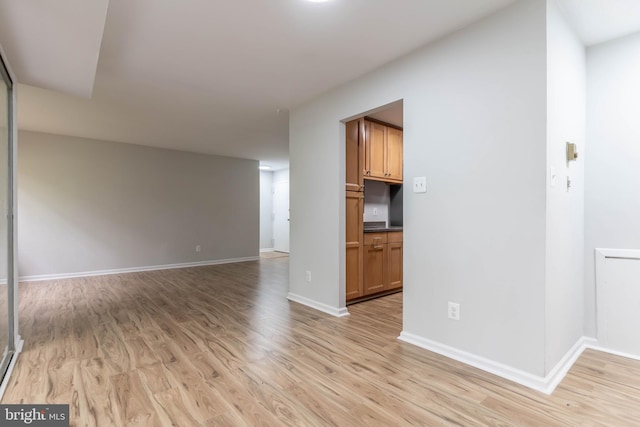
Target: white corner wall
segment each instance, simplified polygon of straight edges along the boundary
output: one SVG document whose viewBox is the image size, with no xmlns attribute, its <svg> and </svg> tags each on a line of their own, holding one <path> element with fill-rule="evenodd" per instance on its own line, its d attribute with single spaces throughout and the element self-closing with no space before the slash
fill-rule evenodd
<svg viewBox="0 0 640 427">
<path fill-rule="evenodd" d="M 75 274 L 189 263 L 198 263 L 242 259 L 255 259 L 258 255 L 259 233 L 259 184 L 258 165 L 256 161 L 228 158 L 132 145 L 30 132 L 20 132 L 18 150 L 18 193 L 19 211 L 18 226 L 20 274 L 27 277 Z M 201 245 L 201 252 L 196 252 L 195 245 Z"/>
<path fill-rule="evenodd" d="M 404 99 L 404 179 L 427 176 L 427 194 L 406 193 L 404 200 L 404 333 L 421 340 L 442 344 L 538 376 L 545 376 L 544 338 L 546 202 L 546 1 L 530 0 L 516 3 L 490 17 L 291 111 L 290 118 L 291 214 L 290 292 L 300 300 L 338 312 L 344 309 L 344 128 L 341 121 L 397 100 Z M 461 303 L 461 321 L 447 320 L 447 301 Z M 312 271 L 313 282 L 305 282 L 305 270 Z"/>
<path fill-rule="evenodd" d="M 584 174 L 585 155 L 586 73 L 585 50 L 564 19 L 554 0 L 548 1 L 547 24 L 547 195 L 545 321 L 545 374 L 549 372 L 576 343 L 584 334 L 584 194 L 585 189 Z M 567 165 L 566 156 L 566 142 L 577 143 L 579 158 Z M 572 182 L 568 192 L 566 184 L 567 176 Z M 555 185 L 551 177 L 552 169 L 556 174 Z"/>
<path fill-rule="evenodd" d="M 640 250 L 640 98 L 640 32 L 626 37 L 591 47 L 587 51 L 587 124 L 588 154 L 585 158 L 586 162 L 585 222 L 586 236 L 585 252 L 586 290 L 585 319 L 589 336 L 596 336 L 596 322 L 594 248 L 631 249 Z"/>
<path fill-rule="evenodd" d="M 273 177 L 274 173 L 270 171 L 260 171 L 260 249 L 263 250 L 273 249 Z"/>
<path fill-rule="evenodd" d="M 290 173 L 289 169 L 280 169 L 282 170 L 274 171 L 273 174 L 273 182 L 274 184 L 278 182 L 289 182 Z"/>
</svg>

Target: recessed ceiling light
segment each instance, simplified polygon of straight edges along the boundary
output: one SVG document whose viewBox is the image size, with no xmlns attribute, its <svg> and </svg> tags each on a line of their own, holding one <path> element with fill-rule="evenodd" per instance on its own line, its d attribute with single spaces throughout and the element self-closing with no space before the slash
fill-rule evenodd
<svg viewBox="0 0 640 427">
<path fill-rule="evenodd" d="M 261 170 L 271 170 L 272 168 L 271 166 L 267 165 L 260 165 L 259 168 Z"/>
<path fill-rule="evenodd" d="M 331 1 L 329 0 L 307 0 L 307 1 L 315 3 L 321 3 Z"/>
</svg>

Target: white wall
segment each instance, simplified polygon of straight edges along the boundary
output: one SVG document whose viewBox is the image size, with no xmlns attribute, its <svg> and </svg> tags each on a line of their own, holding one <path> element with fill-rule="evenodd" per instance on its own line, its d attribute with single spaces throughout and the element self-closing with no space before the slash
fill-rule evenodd
<svg viewBox="0 0 640 427">
<path fill-rule="evenodd" d="M 273 249 L 273 172 L 269 171 L 260 171 L 260 249 Z"/>
<path fill-rule="evenodd" d="M 259 232 L 259 183 L 257 161 L 228 158 L 109 142 L 29 132 L 20 132 L 18 149 L 19 257 L 21 276 L 48 275 L 252 257 L 258 256 Z M 201 245 L 201 252 L 195 252 L 195 245 Z"/>
<path fill-rule="evenodd" d="M 640 33 L 592 47 L 587 50 L 587 124 L 588 154 L 586 158 L 585 226 L 586 232 L 586 282 L 586 307 L 585 311 L 587 331 L 592 336 L 596 336 L 594 258 L 594 248 L 640 249 L 640 87 Z"/>
<path fill-rule="evenodd" d="M 554 0 L 549 2 L 547 17 L 547 157 L 548 174 L 546 245 L 546 283 L 545 298 L 546 315 L 545 322 L 546 334 L 546 372 L 550 370 L 583 335 L 584 305 L 584 185 L 586 81 L 585 49 L 563 18 Z M 566 141 L 577 143 L 579 154 L 578 160 L 567 165 L 566 156 Z M 551 182 L 551 167 L 557 175 L 555 186 Z M 566 181 L 568 175 L 571 181 L 571 188 L 567 192 Z"/>
<path fill-rule="evenodd" d="M 388 226 L 389 214 L 390 192 L 389 185 L 382 182 L 370 180 L 365 180 L 364 201 L 364 222 L 375 221 L 384 221 Z M 376 209 L 376 213 L 374 216 L 374 209 Z"/>
<path fill-rule="evenodd" d="M 282 169 L 284 170 L 275 171 L 273 177 L 273 246 L 274 250 L 282 252 L 289 252 L 290 243 L 289 198 L 289 169 Z"/>
<path fill-rule="evenodd" d="M 282 170 L 274 171 L 273 174 L 273 182 L 274 184 L 278 182 L 289 182 L 290 173 L 289 169 L 280 169 Z"/>
<path fill-rule="evenodd" d="M 341 121 L 404 98 L 404 177 L 427 176 L 427 194 L 406 193 L 404 199 L 404 332 L 440 343 L 538 375 L 544 375 L 544 321 L 546 166 L 546 2 L 541 0 L 522 1 L 478 23 L 291 111 L 290 120 L 291 214 L 290 294 L 323 307 L 344 308 L 344 126 Z M 461 303 L 461 321 L 447 320 L 447 301 Z M 313 272 L 313 282 L 305 283 L 305 269 Z"/>
</svg>

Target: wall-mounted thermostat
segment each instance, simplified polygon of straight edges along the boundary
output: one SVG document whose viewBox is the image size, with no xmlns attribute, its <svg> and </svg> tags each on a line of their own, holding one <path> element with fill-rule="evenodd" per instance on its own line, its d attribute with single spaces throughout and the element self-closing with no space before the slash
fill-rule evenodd
<svg viewBox="0 0 640 427">
<path fill-rule="evenodd" d="M 566 145 L 567 162 L 574 161 L 578 158 L 578 154 L 576 146 L 576 144 L 574 143 L 567 142 Z"/>
</svg>

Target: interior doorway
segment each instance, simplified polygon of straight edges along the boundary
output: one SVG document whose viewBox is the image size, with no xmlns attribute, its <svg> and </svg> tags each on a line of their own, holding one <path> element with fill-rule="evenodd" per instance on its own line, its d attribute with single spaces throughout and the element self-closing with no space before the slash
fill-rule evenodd
<svg viewBox="0 0 640 427">
<path fill-rule="evenodd" d="M 403 189 L 404 179 L 403 100 L 366 112 L 345 121 L 345 268 L 345 306 L 355 304 L 402 292 L 403 286 L 403 272 L 404 210 Z M 401 294 L 392 299 L 401 307 Z"/>
<path fill-rule="evenodd" d="M 289 224 L 290 220 L 289 213 L 289 178 L 287 169 L 286 173 L 274 173 L 273 188 L 273 239 L 274 243 L 273 248 L 275 251 L 289 253 Z"/>
</svg>

